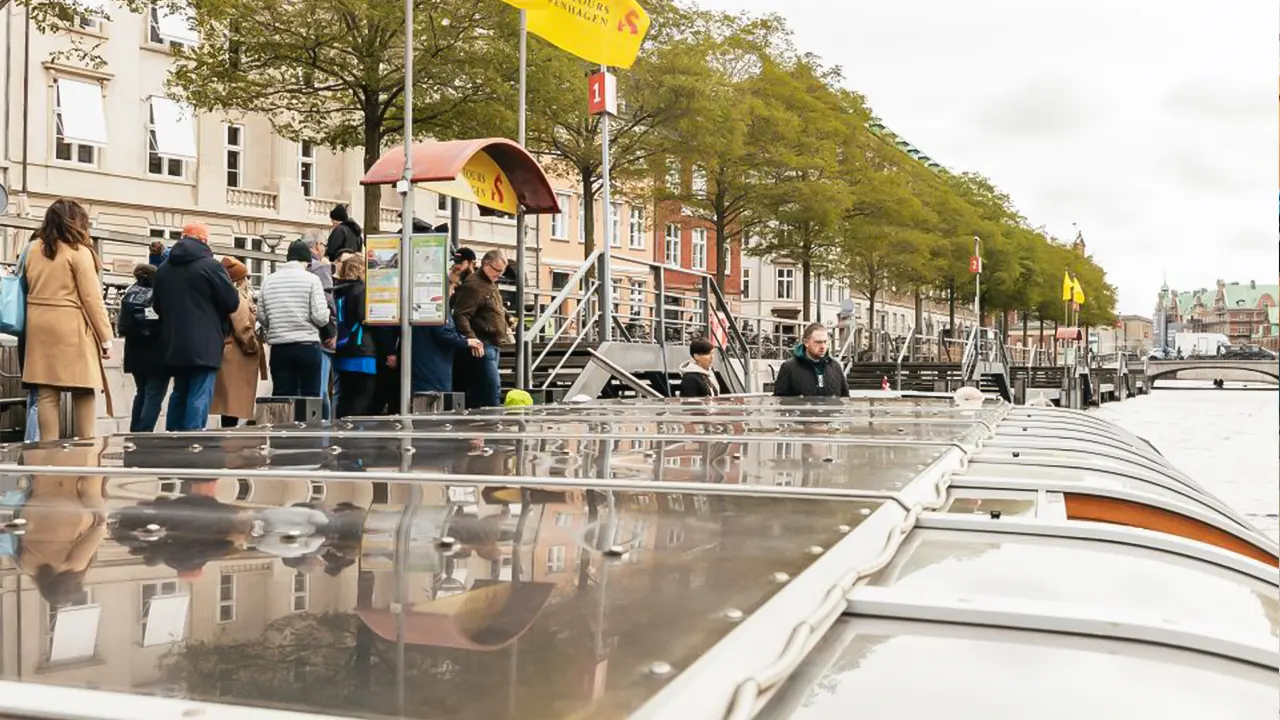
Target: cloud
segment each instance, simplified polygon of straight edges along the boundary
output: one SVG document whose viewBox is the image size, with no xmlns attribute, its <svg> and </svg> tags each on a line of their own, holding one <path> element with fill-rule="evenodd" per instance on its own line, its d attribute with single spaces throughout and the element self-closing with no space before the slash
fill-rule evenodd
<svg viewBox="0 0 1280 720">
<path fill-rule="evenodd" d="M 1252 87 L 1233 86 L 1221 78 L 1197 78 L 1180 83 L 1164 96 L 1161 106 L 1167 112 L 1193 122 L 1208 122 L 1221 123 L 1273 121 L 1276 111 L 1275 95 L 1262 96 Z"/>
<path fill-rule="evenodd" d="M 1212 193 L 1228 195 L 1256 188 L 1256 180 L 1250 176 L 1249 168 L 1244 168 L 1220 154 L 1211 154 L 1183 146 L 1169 153 L 1163 158 L 1162 165 L 1168 169 L 1170 180 L 1181 187 L 1196 193 Z"/>
<path fill-rule="evenodd" d="M 1019 87 L 1000 95 L 983 106 L 975 116 L 976 123 L 989 135 L 994 134 L 1006 140 L 1038 140 L 1049 139 L 1062 140 L 1081 135 L 1092 124 L 1098 121 L 1098 108 L 1081 88 L 1059 73 L 1043 72 L 1032 77 Z"/>
</svg>

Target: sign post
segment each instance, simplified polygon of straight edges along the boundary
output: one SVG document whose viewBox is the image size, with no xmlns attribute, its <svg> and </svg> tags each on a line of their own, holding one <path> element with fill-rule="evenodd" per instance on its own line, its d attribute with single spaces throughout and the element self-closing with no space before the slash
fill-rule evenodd
<svg viewBox="0 0 1280 720">
<path fill-rule="evenodd" d="M 600 71 L 589 78 L 589 92 L 588 109 L 592 115 L 600 117 L 602 148 L 602 189 L 601 193 L 604 222 L 603 242 L 597 275 L 599 282 L 598 292 L 600 309 L 599 320 L 599 338 L 602 343 L 610 340 L 612 328 L 612 298 L 611 253 L 613 224 L 610 185 L 610 127 L 611 115 L 617 111 L 616 79 L 608 73 L 607 66 L 601 65 Z"/>
<path fill-rule="evenodd" d="M 970 270 L 975 276 L 975 292 L 974 307 L 976 322 L 979 329 L 979 334 L 981 332 L 980 293 L 982 265 L 980 253 L 980 238 L 976 234 L 973 239 L 974 243 L 974 250 L 970 262 Z"/>
<path fill-rule="evenodd" d="M 403 333 L 405 327 L 445 324 L 448 312 L 447 284 L 449 237 L 446 233 L 411 234 L 409 256 L 402 255 L 403 237 L 395 235 L 374 235 L 367 238 L 365 323 L 371 326 L 399 326 Z M 415 270 L 406 288 L 404 269 L 410 263 Z M 410 342 L 407 332 L 401 340 L 402 347 Z M 408 297 L 407 313 L 401 301 Z"/>
</svg>

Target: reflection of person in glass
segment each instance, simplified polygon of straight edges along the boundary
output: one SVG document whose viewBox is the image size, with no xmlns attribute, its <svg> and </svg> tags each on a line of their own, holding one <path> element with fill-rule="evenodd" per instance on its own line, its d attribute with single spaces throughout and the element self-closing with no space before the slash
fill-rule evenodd
<svg viewBox="0 0 1280 720">
<path fill-rule="evenodd" d="M 30 491 L 19 515 L 26 520 L 25 534 L 19 540 L 15 563 L 26 574 L 33 578 L 42 596 L 52 608 L 65 605 L 82 592 L 84 576 L 106 534 L 106 517 L 103 509 L 105 480 L 102 476 L 34 475 Z M 27 450 L 24 461 L 34 465 L 72 465 L 97 466 L 100 446 L 74 447 L 53 457 L 54 451 Z M 46 461 L 37 456 L 50 455 Z"/>
</svg>

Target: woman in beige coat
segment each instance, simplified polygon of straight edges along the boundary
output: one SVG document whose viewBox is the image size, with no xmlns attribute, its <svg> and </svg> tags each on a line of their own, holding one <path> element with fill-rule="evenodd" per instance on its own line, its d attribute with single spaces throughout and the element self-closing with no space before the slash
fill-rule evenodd
<svg viewBox="0 0 1280 720">
<path fill-rule="evenodd" d="M 265 353 L 255 334 L 256 308 L 246 266 L 235 258 L 225 257 L 221 261 L 240 296 L 239 307 L 230 317 L 232 332 L 225 342 L 221 367 L 216 376 L 211 413 L 221 415 L 221 427 L 235 427 L 241 419 L 251 419 L 254 414 L 259 379 L 267 380 L 267 369 Z"/>
<path fill-rule="evenodd" d="M 77 445 L 69 450 L 29 450 L 24 453 L 23 464 L 78 466 L 84 467 L 84 475 L 32 475 L 30 494 L 20 514 L 27 524 L 15 561 L 20 570 L 34 579 L 42 596 L 54 609 L 65 605 L 83 591 L 85 575 L 107 533 L 104 499 L 105 478 L 92 474 L 100 464 L 102 441 L 97 440 L 90 446 Z"/>
<path fill-rule="evenodd" d="M 38 420 L 41 439 L 48 440 L 58 438 L 62 391 L 70 391 L 74 410 L 73 436 L 86 439 L 96 435 L 96 391 L 106 391 L 108 413 L 113 413 L 102 360 L 110 354 L 113 334 L 104 303 L 99 274 L 101 266 L 90 239 L 88 217 L 83 207 L 71 200 L 59 199 L 48 208 L 27 258 L 25 273 L 28 286 L 27 296 L 25 358 L 22 382 L 36 387 Z"/>
</svg>

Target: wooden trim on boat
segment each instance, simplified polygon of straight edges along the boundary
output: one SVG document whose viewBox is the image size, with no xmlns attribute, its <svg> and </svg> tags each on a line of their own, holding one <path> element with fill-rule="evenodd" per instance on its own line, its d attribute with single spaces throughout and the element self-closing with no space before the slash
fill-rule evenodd
<svg viewBox="0 0 1280 720">
<path fill-rule="evenodd" d="M 1157 531 L 1205 543 L 1249 557 L 1272 567 L 1280 567 L 1280 559 L 1275 555 L 1233 535 L 1195 519 L 1162 509 L 1131 501 L 1074 493 L 1064 493 L 1068 519 L 1102 522 Z"/>
</svg>

